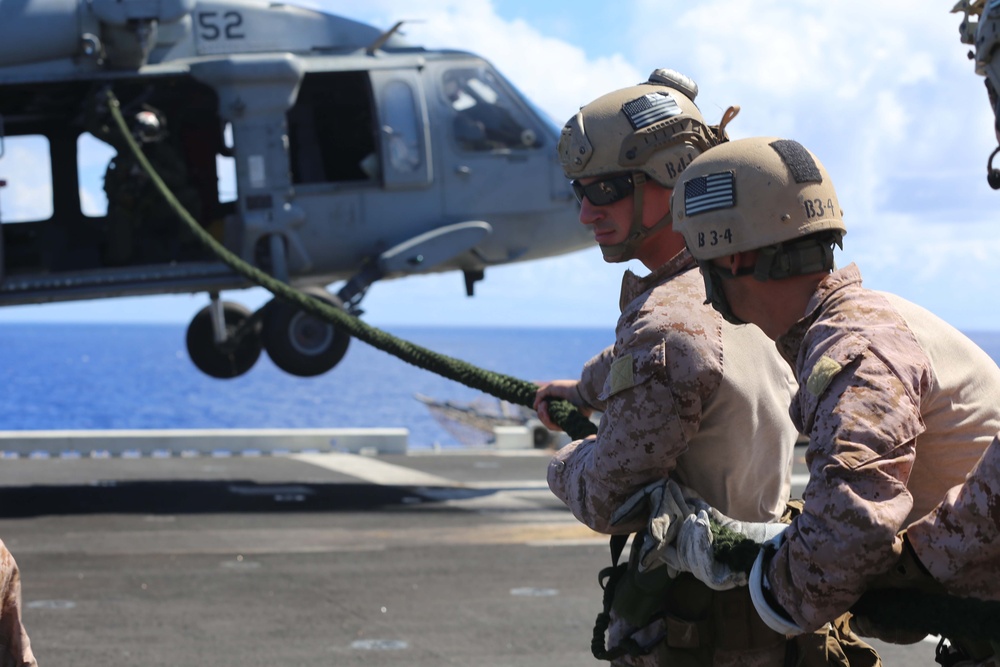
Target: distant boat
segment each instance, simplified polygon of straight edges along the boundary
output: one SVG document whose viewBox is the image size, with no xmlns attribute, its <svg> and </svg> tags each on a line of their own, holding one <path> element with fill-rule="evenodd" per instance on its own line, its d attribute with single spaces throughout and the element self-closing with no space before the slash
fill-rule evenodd
<svg viewBox="0 0 1000 667">
<path fill-rule="evenodd" d="M 534 448 L 547 448 L 554 442 L 555 434 L 542 424 L 534 411 L 529 408 L 488 396 L 484 394 L 482 398 L 469 402 L 441 401 L 418 393 L 413 396 L 425 405 L 436 422 L 463 445 L 471 447 L 483 447 L 495 443 L 494 428 L 500 426 L 525 426 L 530 430 Z"/>
</svg>

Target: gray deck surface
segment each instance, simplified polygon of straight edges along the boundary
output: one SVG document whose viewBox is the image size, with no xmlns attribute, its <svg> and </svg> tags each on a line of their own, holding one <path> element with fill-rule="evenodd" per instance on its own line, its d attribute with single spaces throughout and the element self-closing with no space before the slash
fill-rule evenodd
<svg viewBox="0 0 1000 667">
<path fill-rule="evenodd" d="M 601 664 L 590 655 L 590 636 L 601 599 L 596 573 L 610 562 L 606 540 L 581 527 L 545 487 L 546 453 L 527 451 L 505 455 L 482 452 L 379 456 L 324 455 L 310 460 L 282 457 L 5 460 L 0 463 L 0 536 L 14 553 L 22 570 L 26 622 L 40 666 L 199 665 L 250 667 L 258 665 L 557 666 Z M 886 665 L 932 665 L 934 646 L 926 642 L 906 647 L 881 647 Z"/>
</svg>

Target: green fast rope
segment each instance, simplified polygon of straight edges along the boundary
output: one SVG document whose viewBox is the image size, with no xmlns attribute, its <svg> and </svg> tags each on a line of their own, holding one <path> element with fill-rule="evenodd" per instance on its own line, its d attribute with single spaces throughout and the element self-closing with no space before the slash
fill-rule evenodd
<svg viewBox="0 0 1000 667">
<path fill-rule="evenodd" d="M 190 214 L 169 189 L 152 166 L 131 134 L 121 113 L 119 103 L 112 91 L 107 90 L 108 106 L 114 120 L 136 158 L 171 207 L 197 237 L 234 271 L 280 298 L 293 303 L 307 313 L 341 328 L 356 338 L 403 361 L 514 404 L 531 407 L 538 388 L 534 383 L 479 368 L 464 361 L 440 354 L 391 335 L 367 324 L 337 307 L 324 303 L 303 293 L 245 262 L 216 241 Z M 965 598 L 925 595 L 911 590 L 880 590 L 866 593 L 853 609 L 878 619 L 888 627 L 925 631 L 929 634 L 1000 640 L 1000 602 L 987 602 Z M 713 525 L 715 559 L 733 569 L 749 573 L 761 545 L 727 529 Z M 553 400 L 549 402 L 550 417 L 574 440 L 596 433 L 595 425 L 568 401 Z"/>
<path fill-rule="evenodd" d="M 153 168 L 129 131 L 113 93 L 108 91 L 108 102 L 113 118 L 135 156 L 168 203 L 195 235 L 225 263 L 237 273 L 282 299 L 292 303 L 307 313 L 341 328 L 352 336 L 378 349 L 393 355 L 406 362 L 514 404 L 531 407 L 538 388 L 536 384 L 505 375 L 485 370 L 463 361 L 437 353 L 391 335 L 367 324 L 337 307 L 324 303 L 301 292 L 242 260 L 219 243 L 196 221 L 173 194 Z M 596 432 L 596 426 L 568 401 L 557 400 L 549 402 L 549 412 L 553 420 L 574 439 L 581 439 Z"/>
</svg>

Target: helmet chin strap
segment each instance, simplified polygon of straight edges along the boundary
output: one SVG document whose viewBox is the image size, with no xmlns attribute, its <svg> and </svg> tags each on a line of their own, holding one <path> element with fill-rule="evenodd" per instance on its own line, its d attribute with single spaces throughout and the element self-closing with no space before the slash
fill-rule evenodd
<svg viewBox="0 0 1000 667">
<path fill-rule="evenodd" d="M 634 259 L 640 247 L 647 237 L 672 223 L 672 216 L 670 211 L 652 226 L 646 227 L 642 226 L 643 215 L 644 189 L 647 178 L 643 172 L 633 172 L 632 176 L 634 188 L 633 193 L 633 214 L 628 236 L 624 241 L 616 244 L 599 244 L 605 261 L 611 263 L 619 263 Z"/>
<path fill-rule="evenodd" d="M 710 261 L 698 261 L 703 278 L 707 296 L 705 304 L 709 304 L 728 322 L 735 325 L 742 325 L 747 323 L 735 315 L 729 302 L 722 285 L 723 280 L 735 277 L 719 268 Z M 741 270 L 737 275 L 748 275 L 753 269 L 748 270 Z"/>
</svg>

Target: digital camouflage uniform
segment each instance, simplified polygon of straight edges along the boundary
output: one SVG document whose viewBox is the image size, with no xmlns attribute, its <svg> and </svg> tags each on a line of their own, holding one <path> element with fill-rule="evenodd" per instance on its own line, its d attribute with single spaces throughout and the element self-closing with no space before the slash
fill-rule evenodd
<svg viewBox="0 0 1000 667">
<path fill-rule="evenodd" d="M 1000 600 L 1000 435 L 993 440 L 964 483 L 950 489 L 942 502 L 928 515 L 922 517 L 907 528 L 907 538 L 915 553 L 929 574 L 954 595 L 990 600 Z M 973 46 L 976 73 L 984 76 L 990 104 L 1000 140 L 1000 109 L 997 91 L 1000 86 L 1000 52 L 997 47 L 1000 36 L 1000 7 L 997 3 L 964 2 L 956 5 L 951 11 L 966 14 L 959 28 L 962 43 Z M 1000 186 L 1000 173 L 994 169 L 992 154 L 988 163 L 988 181 L 995 190 Z"/>
<path fill-rule="evenodd" d="M 580 521 L 601 533 L 627 533 L 646 528 L 645 516 L 632 523 L 612 526 L 609 517 L 633 494 L 648 483 L 670 475 L 731 516 L 754 521 L 772 521 L 782 514 L 790 493 L 791 456 L 797 434 L 786 412 L 795 386 L 788 366 L 778 357 L 771 342 L 756 328 L 729 325 L 705 303 L 703 281 L 688 252 L 684 251 L 644 279 L 626 272 L 621 293 L 622 314 L 617 326 L 615 345 L 586 364 L 579 386 L 581 397 L 603 413 L 596 437 L 574 442 L 558 451 L 548 469 L 548 485 Z M 613 647 L 634 629 L 614 616 L 609 631 L 609 645 Z M 755 662 L 744 659 L 740 664 L 772 664 L 785 650 L 779 645 Z M 640 639 L 654 637 L 663 632 L 663 622 L 658 620 L 638 634 Z M 654 656 L 624 659 L 617 664 L 662 665 Z M 718 651 L 715 664 L 732 664 L 724 654 Z"/>
<path fill-rule="evenodd" d="M 777 341 L 780 352 L 794 365 L 800 386 L 790 410 L 797 427 L 810 438 L 806 459 L 811 476 L 804 495 L 805 511 L 791 523 L 766 573 L 775 598 L 796 624 L 807 630 L 820 626 L 852 606 L 872 579 L 891 569 L 897 557 L 897 532 L 911 520 L 931 510 L 952 486 L 961 484 L 1000 427 L 1000 370 L 989 357 L 962 334 L 928 312 L 896 296 L 863 289 L 859 269 L 853 264 L 824 278 L 810 301 L 804 317 Z"/>
<path fill-rule="evenodd" d="M 0 667 L 35 667 L 37 664 L 30 646 L 30 641 L 21 619 L 21 591 L 19 570 L 14 557 L 0 540 L 0 597 L 0 646 Z"/>
<path fill-rule="evenodd" d="M 1000 600 L 1000 487 L 1000 437 L 994 439 L 963 485 L 954 487 L 948 493 L 945 499 L 931 514 L 920 519 L 907 529 L 908 539 L 921 562 L 931 575 L 952 594 L 988 600 Z"/>
</svg>

